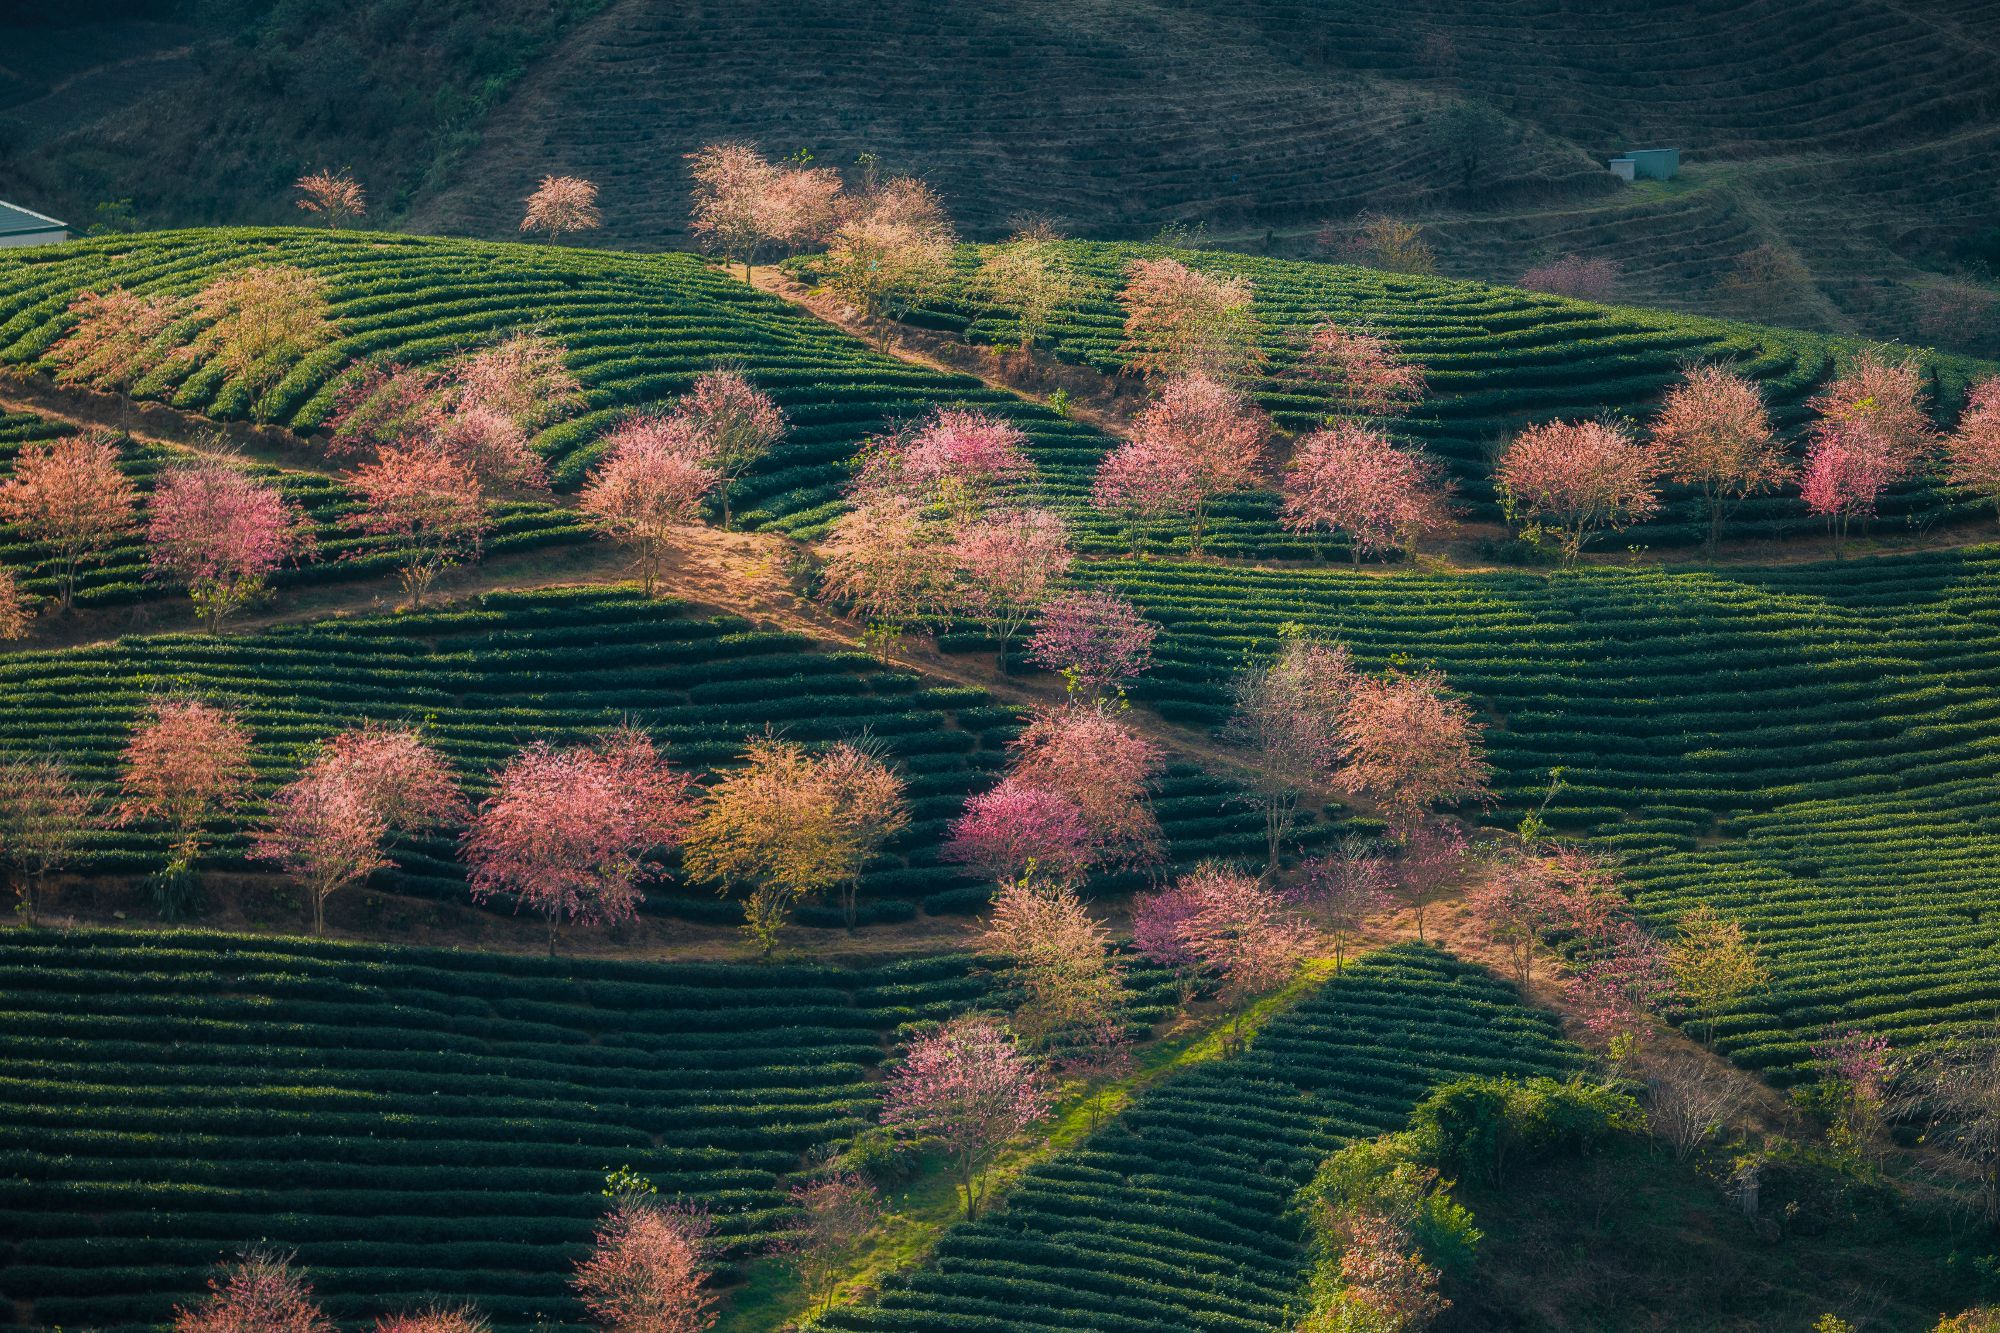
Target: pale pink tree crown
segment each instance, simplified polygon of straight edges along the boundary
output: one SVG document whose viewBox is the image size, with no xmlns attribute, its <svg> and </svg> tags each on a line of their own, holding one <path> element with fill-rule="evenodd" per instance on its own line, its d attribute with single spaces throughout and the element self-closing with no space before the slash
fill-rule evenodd
<svg viewBox="0 0 2000 1333">
<path fill-rule="evenodd" d="M 722 369 L 703 373 L 676 403 L 671 420 L 681 423 L 688 433 L 695 459 L 718 474 L 725 529 L 731 525 L 730 491 L 734 484 L 770 452 L 789 427 L 785 414 L 768 394 L 756 388 L 741 371 Z"/>
<path fill-rule="evenodd" d="M 1125 340 L 1119 351 L 1134 372 L 1151 376 L 1203 375 L 1228 379 L 1243 373 L 1261 358 L 1256 345 L 1259 331 L 1249 279 L 1239 275 L 1226 277 L 1199 272 L 1171 258 L 1132 260 L 1126 267 L 1127 282 L 1119 298 L 1125 310 Z"/>
<path fill-rule="evenodd" d="M 1989 377 L 1974 385 L 1956 427 L 1945 443 L 1948 462 L 1947 481 L 1995 505 L 2000 513 L 2000 377 Z"/>
<path fill-rule="evenodd" d="M 298 192 L 296 206 L 302 211 L 322 217 L 330 229 L 337 229 L 342 223 L 364 216 L 367 212 L 365 190 L 349 173 L 324 170 L 299 177 L 294 187 Z"/>
<path fill-rule="evenodd" d="M 1591 533 L 1600 528 L 1619 530 L 1649 518 L 1658 510 L 1657 480 L 1662 469 L 1657 451 L 1619 426 L 1594 421 L 1546 423 L 1523 430 L 1501 455 L 1495 476 L 1508 516 L 1525 522 L 1530 539 L 1544 532 L 1554 537 L 1567 561 L 1574 561 Z"/>
<path fill-rule="evenodd" d="M 592 1253 L 578 1264 L 571 1283 L 584 1307 L 605 1333 L 704 1333 L 717 1321 L 716 1295 L 709 1290 L 712 1222 L 701 1209 L 659 1203 L 650 1197 L 622 1197 L 598 1227 Z"/>
<path fill-rule="evenodd" d="M 55 380 L 62 385 L 78 384 L 107 389 L 125 387 L 168 354 L 154 344 L 179 315 L 180 303 L 165 295 L 141 296 L 114 285 L 101 293 L 84 291 L 72 300 L 69 311 L 76 323 L 44 356 L 56 369 Z"/>
<path fill-rule="evenodd" d="M 1108 690 L 1120 690 L 1149 669 L 1158 627 L 1143 618 L 1131 601 L 1107 590 L 1091 589 L 1064 593 L 1043 604 L 1029 647 L 1029 655 L 1039 666 L 1062 674 L 1071 692 L 1095 699 Z"/>
<path fill-rule="evenodd" d="M 1026 786 L 1059 794 L 1077 805 L 1094 836 L 1100 863 L 1149 864 L 1159 855 L 1159 829 L 1148 800 L 1148 791 L 1161 766 L 1163 753 L 1157 744 L 1123 724 L 1105 706 L 1073 705 L 1036 711 L 1012 746 L 1013 760 L 1009 776 Z"/>
<path fill-rule="evenodd" d="M 1484 728 L 1466 701 L 1449 693 L 1441 673 L 1427 671 L 1383 678 L 1360 677 L 1351 687 L 1339 707 L 1342 766 L 1336 780 L 1346 792 L 1375 799 L 1396 829 L 1407 831 L 1419 825 L 1430 811 L 1441 804 L 1489 801 L 1492 769 L 1483 756 L 1479 738 Z"/>
<path fill-rule="evenodd" d="M 113 436 L 103 432 L 88 432 L 45 443 L 27 443 L 17 452 L 10 478 L 0 488 L 0 520 L 20 527 L 25 535 L 52 548 L 58 559 L 59 604 L 64 611 L 72 606 L 76 575 L 83 560 L 98 557 L 137 527 L 138 492 L 119 468 L 119 451 Z"/>
<path fill-rule="evenodd" d="M 958 579 L 958 598 L 961 610 L 984 622 L 1000 640 L 1003 657 L 1021 628 L 1054 593 L 1073 566 L 1075 558 L 1067 527 L 1059 516 L 1044 508 L 1025 508 L 984 515 L 954 529 L 951 552 Z"/>
<path fill-rule="evenodd" d="M 189 697 L 157 697 L 149 701 L 147 714 L 137 723 L 123 753 L 124 771 L 119 817 L 122 821 L 157 820 L 179 834 L 185 856 L 190 860 L 205 822 L 240 805 L 249 796 L 251 777 L 251 733 L 233 711 Z"/>
<path fill-rule="evenodd" d="M 1292 530 L 1330 529 L 1348 538 L 1356 564 L 1366 555 L 1413 548 L 1420 539 L 1448 529 L 1452 518 L 1440 469 L 1422 454 L 1398 446 L 1380 431 L 1345 421 L 1298 440 L 1283 480 L 1281 522 Z"/>
<path fill-rule="evenodd" d="M 1524 288 L 1579 300 L 1602 302 L 1611 300 L 1616 291 L 1620 274 L 1619 266 L 1613 261 L 1603 258 L 1588 258 L 1566 253 L 1558 259 L 1533 267 L 1523 274 L 1519 285 Z"/>
<path fill-rule="evenodd" d="M 951 1162 L 969 1218 L 977 1215 L 986 1170 L 1005 1144 L 1048 1115 L 1051 1101 L 1042 1077 L 1002 1028 L 979 1016 L 964 1016 L 911 1043 L 903 1061 L 891 1072 L 884 1093 L 883 1123 L 914 1141 L 935 1147 Z"/>
<path fill-rule="evenodd" d="M 423 596 L 438 576 L 455 565 L 477 559 L 490 524 L 479 479 L 469 463 L 428 443 L 406 447 L 384 447 L 375 460 L 350 473 L 347 481 L 362 498 L 365 506 L 354 522 L 362 531 L 396 539 L 404 587 L 411 593 L 413 606 L 421 606 Z"/>
<path fill-rule="evenodd" d="M 213 633 L 225 617 L 261 595 L 269 576 L 289 560 L 310 553 L 315 546 L 309 519 L 275 487 L 217 459 L 168 469 L 151 495 L 147 536 L 152 573 L 187 586 L 197 611 Z"/>
<path fill-rule="evenodd" d="M 598 187 L 587 179 L 565 175 L 546 175 L 525 201 L 526 207 L 518 229 L 524 232 L 540 231 L 556 241 L 566 235 L 598 228 L 601 224 L 601 214 L 597 206 Z"/>
<path fill-rule="evenodd" d="M 210 1278 L 208 1296 L 194 1305 L 174 1309 L 174 1333 L 335 1333 L 335 1326 L 326 1318 L 314 1300 L 312 1287 L 291 1265 L 291 1257 L 256 1249 L 244 1255 L 219 1278 Z"/>
<path fill-rule="evenodd" d="M 1293 371 L 1326 387 L 1340 416 L 1375 418 L 1405 414 L 1422 401 L 1426 387 L 1423 367 L 1405 357 L 1386 337 L 1326 320 L 1310 330 Z"/>
<path fill-rule="evenodd" d="M 1184 513 L 1191 518 L 1190 553 L 1199 556 L 1209 503 L 1218 496 L 1252 487 L 1259 481 L 1271 425 L 1268 418 L 1238 391 L 1220 381 L 1201 375 L 1185 375 L 1167 381 L 1154 401 L 1135 418 L 1129 438 L 1105 459 L 1094 482 L 1093 501 L 1101 507 L 1144 514 Z"/>
<path fill-rule="evenodd" d="M 679 530 L 699 520 L 704 500 L 719 480 L 718 472 L 701 462 L 695 440 L 686 424 L 670 417 L 642 416 L 629 418 L 606 438 L 607 449 L 579 494 L 579 506 L 602 534 L 637 551 L 645 589 L 652 594 L 665 559 L 680 538 Z"/>
</svg>

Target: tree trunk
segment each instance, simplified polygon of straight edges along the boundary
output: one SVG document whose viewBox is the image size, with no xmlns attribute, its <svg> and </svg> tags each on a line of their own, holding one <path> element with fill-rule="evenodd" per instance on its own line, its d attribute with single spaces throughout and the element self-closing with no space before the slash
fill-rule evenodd
<svg viewBox="0 0 2000 1333">
<path fill-rule="evenodd" d="M 552 913 L 549 918 L 548 935 L 548 951 L 547 956 L 552 960 L 556 955 L 557 917 Z"/>
</svg>

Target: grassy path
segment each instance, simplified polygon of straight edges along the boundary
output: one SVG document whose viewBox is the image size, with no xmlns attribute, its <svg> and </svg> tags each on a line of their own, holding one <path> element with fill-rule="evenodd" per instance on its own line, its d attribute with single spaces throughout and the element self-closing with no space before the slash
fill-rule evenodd
<svg viewBox="0 0 2000 1333">
<path fill-rule="evenodd" d="M 1288 985 L 1244 1010 L 1239 1028 L 1234 1015 L 1211 1016 L 1198 1030 L 1157 1040 L 1144 1049 L 1130 1074 L 1068 1088 L 1044 1134 L 1007 1150 L 988 1173 L 988 1210 L 1004 1209 L 1006 1189 L 1026 1170 L 1082 1142 L 1152 1085 L 1187 1067 L 1228 1056 L 1240 1041 L 1249 1041 L 1266 1022 L 1313 992 L 1335 973 L 1330 958 L 1310 961 Z M 835 1301 L 844 1305 L 870 1298 L 886 1275 L 921 1264 L 944 1231 L 961 1219 L 963 1206 L 955 1183 L 940 1162 L 926 1158 L 922 1174 L 906 1185 L 885 1193 L 886 1217 L 840 1279 Z M 748 1281 L 732 1292 L 716 1333 L 769 1333 L 803 1317 L 810 1297 L 780 1260 L 765 1258 L 748 1264 Z"/>
</svg>

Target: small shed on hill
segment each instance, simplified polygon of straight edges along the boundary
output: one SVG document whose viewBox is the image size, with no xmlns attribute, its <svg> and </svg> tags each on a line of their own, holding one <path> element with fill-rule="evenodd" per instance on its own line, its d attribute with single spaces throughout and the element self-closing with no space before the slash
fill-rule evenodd
<svg viewBox="0 0 2000 1333">
<path fill-rule="evenodd" d="M 1609 169 L 1622 180 L 1648 179 L 1671 180 L 1677 174 L 1680 162 L 1680 150 L 1676 147 L 1640 150 L 1632 150 L 1609 161 Z"/>
<path fill-rule="evenodd" d="M 69 238 L 70 232 L 67 224 L 17 205 L 0 200 L 0 248 L 17 247 L 62 242 Z"/>
</svg>

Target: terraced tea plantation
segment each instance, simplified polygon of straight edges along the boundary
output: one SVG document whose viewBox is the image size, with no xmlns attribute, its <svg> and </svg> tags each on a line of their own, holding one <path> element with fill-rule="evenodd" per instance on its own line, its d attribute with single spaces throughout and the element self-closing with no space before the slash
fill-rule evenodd
<svg viewBox="0 0 2000 1333">
<path fill-rule="evenodd" d="M 733 762 L 746 737 L 768 729 L 806 743 L 866 737 L 879 743 L 907 783 L 913 819 L 862 882 L 872 919 L 903 919 L 925 900 L 938 910 L 964 910 L 983 901 L 988 890 L 942 862 L 938 848 L 968 793 L 997 781 L 1019 716 L 977 689 L 933 687 L 861 655 L 818 651 L 797 637 L 756 631 L 734 618 L 696 616 L 628 589 L 570 590 L 491 596 L 423 614 L 327 620 L 223 639 L 175 635 L 132 637 L 98 648 L 0 655 L 0 753 L 35 753 L 52 744 L 93 781 L 116 782 L 120 750 L 148 692 L 186 689 L 238 707 L 256 736 L 260 784 L 266 791 L 292 776 L 304 747 L 366 719 L 423 726 L 474 792 L 515 750 L 537 739 L 571 743 L 626 718 L 650 729 L 676 764 L 697 773 Z M 1218 780 L 1184 764 L 1166 773 L 1155 802 L 1176 862 L 1247 855 L 1263 847 L 1260 816 Z M 465 889 L 448 841 L 432 840 L 404 850 L 402 871 L 380 881 L 401 891 L 456 897 Z M 165 838 L 137 827 L 96 832 L 86 868 L 89 872 L 145 873 L 160 864 Z M 674 888 L 655 895 L 678 912 L 730 919 L 735 907 L 702 889 Z M 247 812 L 218 843 L 225 862 L 241 854 Z M 808 906 L 802 920 L 834 925 L 839 913 Z"/>
<path fill-rule="evenodd" d="M 322 475 L 244 461 L 237 465 L 252 475 L 272 481 L 310 520 L 314 552 L 295 566 L 284 567 L 273 578 L 278 586 L 393 576 L 396 560 L 388 539 L 356 531 L 347 521 L 360 505 L 342 483 Z M 107 605 L 166 595 L 170 590 L 148 580 L 144 498 L 163 469 L 195 459 L 191 451 L 126 439 L 118 441 L 122 469 L 142 494 L 139 529 L 81 567 L 75 596 L 79 606 Z M 498 554 L 590 541 L 593 536 L 571 511 L 543 502 L 498 500 L 489 505 L 493 526 L 484 546 L 489 553 Z M 56 593 L 55 565 L 47 547 L 0 523 L 0 565 L 15 571 L 23 592 L 41 599 Z M 0 483 L 10 475 L 14 459 L 23 444 L 52 440 L 74 432 L 67 424 L 29 413 L 0 412 Z"/>
<path fill-rule="evenodd" d="M 738 488 L 735 511 L 746 525 L 812 536 L 836 514 L 855 450 L 866 438 L 944 406 L 968 406 L 1009 417 L 1027 434 L 1046 500 L 1076 515 L 1099 546 L 1113 539 L 1082 505 L 1091 475 L 1111 441 L 1088 427 L 977 381 L 902 363 L 684 254 L 632 255 L 539 246 L 276 229 L 169 232 L 0 256 L 0 362 L 32 365 L 67 328 L 66 308 L 77 291 L 117 284 L 139 293 L 190 293 L 223 272 L 256 264 L 298 265 L 325 278 L 340 339 L 308 357 L 256 401 L 218 365 L 178 360 L 133 386 L 136 394 L 220 418 L 250 417 L 308 431 L 324 423 L 341 384 L 365 361 L 436 362 L 514 329 L 536 328 L 563 343 L 588 395 L 587 410 L 542 432 L 537 441 L 561 487 L 574 487 L 598 452 L 596 439 L 628 412 L 668 401 L 717 364 L 739 365 L 787 411 L 790 433 Z M 1268 502 L 1247 500 L 1219 509 L 1214 549 L 1235 552 L 1310 553 L 1315 545 L 1277 532 Z"/>
<path fill-rule="evenodd" d="M 902 1025 L 946 1017 L 979 997 L 986 986 L 963 954 L 857 971 L 811 966 L 613 964 L 171 932 L 11 932 L 0 942 L 7 1077 L 0 1081 L 0 1291 L 38 1327 L 152 1330 L 201 1291 L 213 1263 L 260 1239 L 290 1249 L 312 1269 L 329 1314 L 348 1326 L 434 1299 L 474 1299 L 503 1331 L 582 1325 L 567 1279 L 602 1212 L 605 1173 L 624 1165 L 653 1178 L 662 1191 L 708 1205 L 733 1256 L 782 1229 L 788 1176 L 812 1146 L 841 1139 L 873 1120 L 879 1091 L 869 1075 Z"/>
<path fill-rule="evenodd" d="M 1402 1127 L 1415 1103 L 1434 1086 L 1463 1075 L 1561 1075 L 1581 1067 L 1582 1052 L 1562 1041 L 1548 1015 L 1521 1006 L 1512 990 L 1481 970 L 1419 945 L 1376 952 L 1267 1025 L 1241 1057 L 1199 1065 L 1158 1086 L 1080 1148 L 1032 1171 L 1013 1189 L 1005 1213 L 951 1229 L 928 1262 L 867 1309 L 834 1312 L 823 1326 L 849 1333 L 995 1333 L 1017 1328 L 1117 1330 L 1121 1333 L 1178 1333 L 1191 1328 L 1279 1331 L 1295 1326 L 1307 1262 L 1290 1199 L 1328 1152 L 1346 1142 Z"/>
<path fill-rule="evenodd" d="M 1550 822 L 1625 857 L 1640 909 L 1664 923 L 1695 902 L 1710 901 L 1747 923 L 1771 967 L 1775 984 L 1718 1026 L 1717 1045 L 1752 1068 L 1798 1068 L 1823 1024 L 1853 1022 L 1906 1044 L 1989 1018 L 2000 995 L 2000 933 L 1994 918 L 2000 742 L 2000 547 L 1743 572 L 1588 568 L 1546 577 L 1502 573 L 1386 576 L 1109 562 L 1100 571 L 1164 625 L 1160 667 L 1137 692 L 1171 716 L 1203 724 L 1224 718 L 1226 674 L 1272 650 L 1286 622 L 1338 639 L 1376 668 L 1399 660 L 1438 667 L 1485 711 L 1508 824 L 1561 767 L 1564 785 L 1549 806 Z"/>
<path fill-rule="evenodd" d="M 1761 382 L 1780 428 L 1796 428 L 1805 418 L 1804 402 L 1858 342 L 1774 328 L 1587 303 L 1486 284 L 1392 274 L 1345 265 L 1251 258 L 1232 254 L 1078 242 L 1065 247 L 1080 269 L 1097 279 L 1096 299 L 1058 319 L 1054 353 L 1111 374 L 1121 372 L 1122 312 L 1116 301 L 1124 265 L 1133 258 L 1168 256 L 1207 271 L 1246 275 L 1253 283 L 1256 310 L 1266 329 L 1267 374 L 1254 385 L 1257 398 L 1285 430 L 1310 430 L 1327 411 L 1324 391 L 1287 374 L 1296 359 L 1292 339 L 1326 318 L 1382 333 L 1426 369 L 1430 396 L 1398 430 L 1421 442 L 1448 466 L 1473 519 L 1499 521 L 1489 476 L 1492 455 L 1528 423 L 1617 415 L 1642 421 L 1688 360 L 1723 360 Z M 1896 490 L 1882 500 L 1880 527 L 1901 531 L 1973 513 L 1973 506 L 1924 480 Z M 1824 530 L 1790 492 L 1749 499 L 1732 521 L 1731 532 L 1744 537 Z M 965 296 L 913 318 L 1002 345 L 1019 341 L 1012 319 Z M 1692 497 L 1671 495 L 1659 518 L 1603 544 L 1686 545 L 1700 536 Z M 1964 357 L 1925 353 L 1934 400 L 1946 422 L 1954 417 L 1968 382 L 2000 368 Z M 968 273 L 978 250 L 961 259 Z"/>
</svg>

